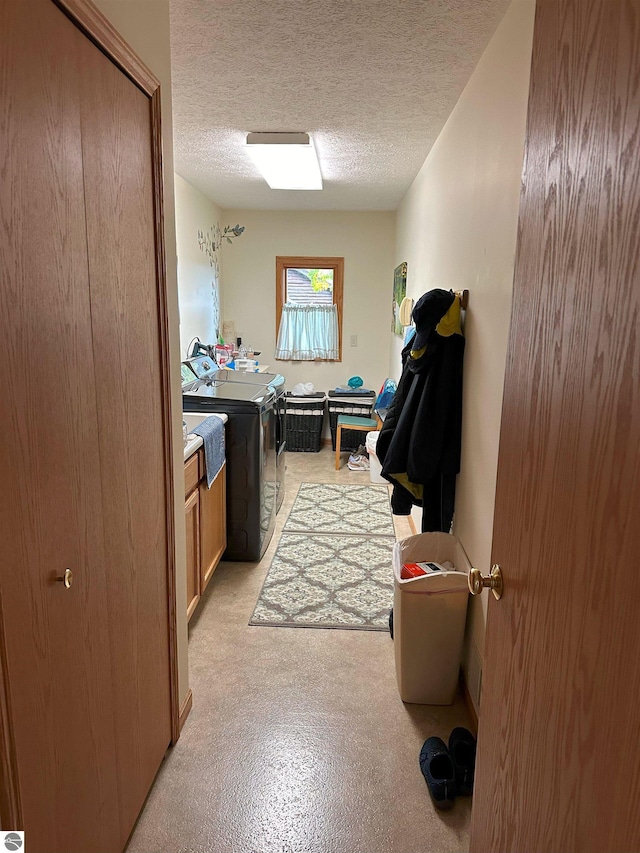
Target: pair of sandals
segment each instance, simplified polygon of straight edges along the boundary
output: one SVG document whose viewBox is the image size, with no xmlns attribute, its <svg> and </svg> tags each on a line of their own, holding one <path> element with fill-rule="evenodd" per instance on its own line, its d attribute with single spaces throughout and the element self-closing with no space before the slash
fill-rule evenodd
<svg viewBox="0 0 640 853">
<path fill-rule="evenodd" d="M 450 735 L 448 747 L 440 737 L 430 737 L 424 742 L 420 755 L 420 767 L 427 784 L 432 799 L 436 807 L 443 810 L 450 809 L 454 804 L 456 795 L 471 795 L 473 788 L 475 768 L 476 741 L 470 731 L 462 727 L 455 727 Z"/>
</svg>

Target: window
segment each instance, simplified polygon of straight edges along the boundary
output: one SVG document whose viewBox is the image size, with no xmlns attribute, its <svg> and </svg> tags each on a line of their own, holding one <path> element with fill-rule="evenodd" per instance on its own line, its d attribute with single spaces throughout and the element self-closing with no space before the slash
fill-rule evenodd
<svg viewBox="0 0 640 853">
<path fill-rule="evenodd" d="M 344 258 L 328 257 L 276 257 L 276 360 L 318 360 L 341 361 L 342 351 L 342 315 Z"/>
</svg>

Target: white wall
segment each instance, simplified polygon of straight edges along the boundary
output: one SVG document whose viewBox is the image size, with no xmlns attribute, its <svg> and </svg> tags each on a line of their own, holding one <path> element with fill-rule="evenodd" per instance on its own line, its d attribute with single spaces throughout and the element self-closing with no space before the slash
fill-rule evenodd
<svg viewBox="0 0 640 853">
<path fill-rule="evenodd" d="M 407 293 L 415 299 L 431 288 L 469 288 L 470 296 L 465 322 L 466 347 L 464 373 L 463 435 L 461 471 L 458 481 L 454 530 L 463 543 L 473 565 L 487 572 L 490 562 L 502 394 L 510 312 L 529 81 L 535 0 L 514 0 L 486 50 L 442 132 L 398 210 L 395 262 L 408 261 Z M 483 652 L 487 600 L 485 591 L 481 601 L 472 599 L 467 633 L 465 670 L 472 698 L 476 699 Z M 391 342 L 390 375 L 399 375 L 401 347 L 395 338 Z"/>
<path fill-rule="evenodd" d="M 171 79 L 170 31 L 169 22 L 169 0 L 95 0 L 98 7 L 158 79 L 161 85 L 161 99 L 163 150 L 165 239 L 167 276 L 167 294 L 172 393 L 171 397 L 174 444 L 176 563 L 176 581 L 179 694 L 181 703 L 188 693 L 188 674 L 186 602 L 186 554 L 183 483 L 184 479 L 184 466 L 182 432 L 182 405 L 180 379 L 180 354 L 176 260 Z"/>
<path fill-rule="evenodd" d="M 245 233 L 232 246 L 225 247 L 223 289 L 224 319 L 235 321 L 237 333 L 247 343 L 262 352 L 260 360 L 286 376 L 289 390 L 296 382 L 311 381 L 317 389 L 326 391 L 344 383 L 353 375 L 362 376 L 365 386 L 377 391 L 388 373 L 393 277 L 393 257 L 395 218 L 394 212 L 324 212 L 235 210 L 225 212 L 227 221 L 245 226 Z M 341 256 L 345 259 L 342 363 L 273 361 L 276 337 L 275 278 L 275 258 L 279 256 Z M 358 347 L 349 346 L 351 335 L 357 335 Z"/>
<path fill-rule="evenodd" d="M 221 328 L 219 279 L 221 275 L 221 252 L 217 250 L 218 268 L 211 265 L 209 257 L 200 248 L 198 238 L 199 230 L 206 236 L 215 223 L 228 224 L 215 204 L 180 176 L 175 173 L 175 202 L 179 305 L 180 315 L 180 340 L 182 357 L 187 358 L 189 342 L 197 335 L 203 343 L 215 343 L 217 330 Z"/>
</svg>

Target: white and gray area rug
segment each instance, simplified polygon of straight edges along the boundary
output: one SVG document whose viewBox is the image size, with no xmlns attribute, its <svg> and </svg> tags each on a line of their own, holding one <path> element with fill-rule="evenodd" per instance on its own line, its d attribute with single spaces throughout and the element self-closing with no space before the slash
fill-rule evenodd
<svg viewBox="0 0 640 853">
<path fill-rule="evenodd" d="M 391 516 L 389 495 L 387 486 L 320 484 L 302 483 L 295 502 L 284 528 L 286 533 L 301 532 L 348 534 L 362 533 L 368 535 L 395 536 L 393 521 Z"/>
<path fill-rule="evenodd" d="M 387 631 L 389 611 L 393 600 L 392 552 L 395 536 L 387 487 L 348 485 L 326 485 L 302 483 L 293 506 L 251 619 L 250 625 L 333 628 Z"/>
<path fill-rule="evenodd" d="M 395 540 L 391 537 L 375 537 L 311 534 L 302 535 L 283 533 L 249 624 L 254 625 L 333 628 L 375 630 L 388 630 L 388 617 L 393 598 L 392 550 Z"/>
</svg>

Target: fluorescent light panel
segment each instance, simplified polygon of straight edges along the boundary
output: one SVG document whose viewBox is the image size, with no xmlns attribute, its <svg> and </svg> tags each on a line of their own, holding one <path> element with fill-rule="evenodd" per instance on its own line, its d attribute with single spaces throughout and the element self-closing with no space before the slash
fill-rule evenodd
<svg viewBox="0 0 640 853">
<path fill-rule="evenodd" d="M 313 142 L 309 135 L 305 133 L 252 132 L 247 135 L 247 149 L 254 162 L 271 189 L 303 190 L 321 190 L 323 186 L 319 163 Z"/>
</svg>

